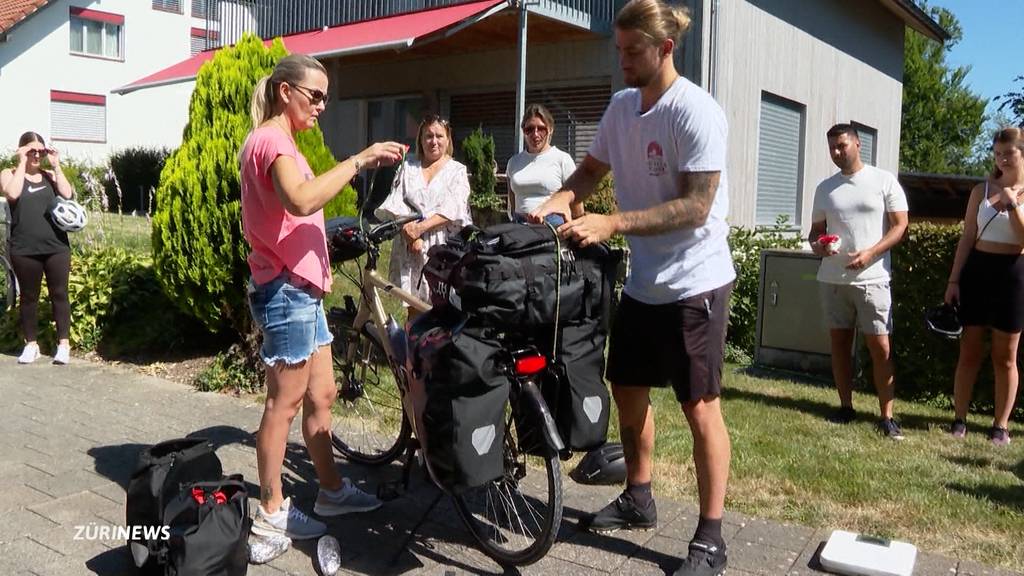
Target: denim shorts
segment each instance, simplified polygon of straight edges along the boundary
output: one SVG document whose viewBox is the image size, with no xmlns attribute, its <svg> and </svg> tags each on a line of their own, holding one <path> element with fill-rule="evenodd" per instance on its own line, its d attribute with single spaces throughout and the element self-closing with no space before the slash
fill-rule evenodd
<svg viewBox="0 0 1024 576">
<path fill-rule="evenodd" d="M 263 339 L 260 354 L 263 361 L 270 367 L 282 362 L 287 365 L 296 365 L 308 360 L 317 349 L 331 343 L 333 338 L 327 324 L 322 298 L 313 297 L 307 289 L 298 287 L 289 281 L 286 272 L 265 284 L 257 285 L 250 279 L 248 286 L 248 299 L 253 320 L 263 333 Z"/>
</svg>

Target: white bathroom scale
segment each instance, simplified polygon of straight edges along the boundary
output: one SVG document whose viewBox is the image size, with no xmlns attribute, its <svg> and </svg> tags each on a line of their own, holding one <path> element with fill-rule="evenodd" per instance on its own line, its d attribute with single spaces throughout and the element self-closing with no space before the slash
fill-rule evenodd
<svg viewBox="0 0 1024 576">
<path fill-rule="evenodd" d="M 823 568 L 834 573 L 856 576 L 912 576 L 918 550 L 914 545 L 904 542 L 883 539 L 839 530 L 834 530 L 820 553 L 820 563 Z"/>
</svg>

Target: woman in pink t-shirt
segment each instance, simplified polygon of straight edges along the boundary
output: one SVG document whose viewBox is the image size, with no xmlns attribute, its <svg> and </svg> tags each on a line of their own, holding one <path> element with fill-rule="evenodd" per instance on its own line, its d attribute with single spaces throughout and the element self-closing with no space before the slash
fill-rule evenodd
<svg viewBox="0 0 1024 576">
<path fill-rule="evenodd" d="M 271 75 L 259 80 L 252 98 L 253 129 L 246 140 L 240 155 L 243 234 L 252 248 L 248 260 L 252 275 L 248 293 L 253 320 L 263 333 L 261 356 L 266 365 L 267 399 L 256 441 L 261 499 L 251 531 L 262 536 L 285 535 L 294 539 L 316 538 L 326 531 L 325 525 L 301 512 L 283 497 L 280 477 L 290 425 L 302 406 L 302 432 L 321 484 L 313 511 L 322 517 L 375 509 L 381 502 L 338 475 L 331 448 L 331 406 L 336 396 L 330 347 L 331 338 L 323 309 L 322 296 L 331 289 L 331 276 L 322 208 L 368 163 L 394 163 L 400 159 L 405 149 L 395 142 L 377 143 L 316 178 L 294 142 L 297 132 L 314 127 L 328 97 L 328 77 L 321 63 L 306 55 L 294 54 L 281 59 Z"/>
</svg>

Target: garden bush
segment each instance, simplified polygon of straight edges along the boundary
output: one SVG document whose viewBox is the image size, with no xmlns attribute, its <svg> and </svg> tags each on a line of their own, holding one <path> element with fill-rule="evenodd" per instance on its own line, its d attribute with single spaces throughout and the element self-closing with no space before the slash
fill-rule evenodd
<svg viewBox="0 0 1024 576">
<path fill-rule="evenodd" d="M 152 192 L 158 186 L 161 171 L 167 158 L 170 154 L 170 149 L 138 146 L 117 151 L 110 156 L 109 162 L 111 171 L 116 180 L 116 185 L 112 182 L 108 188 L 108 203 L 112 211 L 123 213 L 131 213 L 136 212 L 147 213 L 151 211 Z"/>
<path fill-rule="evenodd" d="M 245 283 L 249 273 L 246 259 L 248 248 L 242 236 L 238 153 L 251 127 L 249 112 L 252 92 L 259 78 L 270 73 L 278 60 L 288 54 L 279 39 L 268 48 L 254 35 L 246 35 L 234 46 L 220 50 L 199 72 L 189 108 L 189 121 L 184 131 L 182 144 L 167 160 L 160 178 L 153 221 L 153 248 L 156 273 L 164 290 L 182 310 L 198 319 L 214 333 L 229 327 L 246 337 L 251 336 L 251 324 L 245 298 Z M 319 174 L 335 165 L 335 160 L 325 146 L 319 127 L 299 133 L 296 142 L 315 173 Z"/>
<path fill-rule="evenodd" d="M 103 248 L 75 247 L 72 254 L 72 267 L 69 282 L 69 297 L 72 313 L 71 344 L 78 351 L 95 351 L 109 355 L 131 354 L 152 351 L 167 351 L 191 346 L 207 335 L 197 323 L 182 315 L 161 290 L 148 258 L 121 248 L 108 246 Z M 57 342 L 49 298 L 44 281 L 39 310 L 39 340 L 44 349 L 52 350 Z M 20 351 L 23 341 L 18 331 L 16 309 L 0 317 L 0 348 L 6 351 Z"/>
<path fill-rule="evenodd" d="M 471 190 L 469 203 L 472 208 L 485 209 L 500 209 L 501 203 L 495 191 L 497 183 L 497 178 L 495 172 L 495 148 L 493 136 L 483 133 L 482 127 L 479 127 L 461 141 L 461 151 L 463 159 L 467 167 Z"/>
</svg>

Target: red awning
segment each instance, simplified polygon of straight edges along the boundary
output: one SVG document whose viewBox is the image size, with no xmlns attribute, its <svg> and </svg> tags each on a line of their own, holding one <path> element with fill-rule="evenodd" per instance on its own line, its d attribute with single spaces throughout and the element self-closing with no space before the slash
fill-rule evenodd
<svg viewBox="0 0 1024 576">
<path fill-rule="evenodd" d="M 427 10 L 300 33 L 282 37 L 285 46 L 291 53 L 302 53 L 319 58 L 329 57 L 384 50 L 403 50 L 436 35 L 443 37 L 454 33 L 507 7 L 509 0 L 480 0 L 473 2 L 447 7 Z M 216 50 L 202 52 L 186 60 L 112 91 L 118 94 L 125 94 L 142 89 L 194 80 L 203 64 L 213 58 Z"/>
</svg>

